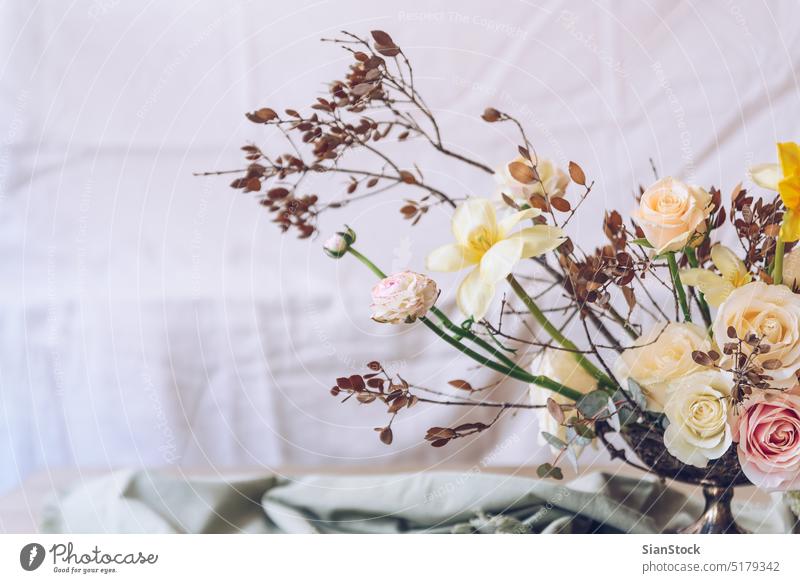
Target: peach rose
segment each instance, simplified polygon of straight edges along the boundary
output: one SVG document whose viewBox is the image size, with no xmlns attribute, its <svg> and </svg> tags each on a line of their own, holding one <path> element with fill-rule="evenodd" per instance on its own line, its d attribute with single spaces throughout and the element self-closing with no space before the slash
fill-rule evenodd
<svg viewBox="0 0 800 583">
<path fill-rule="evenodd" d="M 794 388 L 797 384 L 796 370 L 800 369 L 800 295 L 795 294 L 785 285 L 769 285 L 763 282 L 756 281 L 735 289 L 727 298 L 719 308 L 712 327 L 714 336 L 720 344 L 727 340 L 727 328 L 732 327 L 736 330 L 738 337 L 743 339 L 749 334 L 754 334 L 761 339 L 762 344 L 768 344 L 771 348 L 769 352 L 753 355 L 753 361 L 761 366 L 768 361 L 780 361 L 780 366 L 771 368 L 765 372 L 771 377 L 770 386 L 774 388 Z M 752 346 L 743 342 L 743 351 L 747 354 L 752 353 Z M 723 365 L 730 363 L 733 357 L 729 356 L 723 359 Z"/>
<path fill-rule="evenodd" d="M 634 212 L 634 216 L 649 242 L 653 245 L 657 254 L 679 250 L 686 246 L 694 233 L 705 229 L 705 220 L 709 217 L 711 197 L 708 192 L 699 187 L 686 184 L 671 177 L 667 177 L 650 186 L 642 195 L 639 208 Z"/>
<path fill-rule="evenodd" d="M 768 491 L 780 491 L 800 489 L 800 397 L 784 393 L 761 394 L 747 402 L 745 408 L 732 422 L 733 441 L 738 442 L 738 456 L 743 472 L 754 485 Z"/>
<path fill-rule="evenodd" d="M 537 170 L 540 180 L 527 184 L 518 181 L 510 174 L 509 165 L 515 161 L 530 166 L 529 162 L 521 156 L 497 168 L 494 175 L 497 186 L 497 197 L 505 194 L 521 203 L 526 203 L 533 194 L 547 195 L 551 197 L 563 197 L 570 182 L 569 176 L 551 160 L 540 159 L 537 164 Z"/>
</svg>

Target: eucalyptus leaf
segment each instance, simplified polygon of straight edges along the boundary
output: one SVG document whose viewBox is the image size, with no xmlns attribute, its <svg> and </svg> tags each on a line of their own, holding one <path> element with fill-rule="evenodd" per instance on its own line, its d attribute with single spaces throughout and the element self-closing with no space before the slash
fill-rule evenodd
<svg viewBox="0 0 800 583">
<path fill-rule="evenodd" d="M 590 441 L 596 437 L 595 433 L 591 428 L 586 425 L 580 424 L 574 426 L 576 433 L 580 436 Z"/>
<path fill-rule="evenodd" d="M 609 416 L 607 422 L 612 429 L 616 431 L 619 431 L 621 427 L 621 423 L 619 414 L 613 398 L 608 397 L 608 405 L 607 405 Z"/>
<path fill-rule="evenodd" d="M 602 412 L 607 409 L 609 401 L 608 394 L 604 391 L 600 390 L 596 390 L 582 396 L 576 403 L 578 410 L 586 417 L 592 418 L 598 415 Z"/>
<path fill-rule="evenodd" d="M 541 433 L 545 440 L 552 446 L 560 450 L 567 447 L 567 443 L 562 440 L 558 437 L 546 431 L 542 431 Z"/>
<path fill-rule="evenodd" d="M 646 399 L 643 391 L 640 385 L 633 379 L 629 377 L 628 382 L 628 395 L 636 404 L 640 409 L 645 410 L 646 408 Z"/>
<path fill-rule="evenodd" d="M 575 445 L 582 447 L 586 446 L 590 444 L 592 440 L 579 434 L 574 428 L 570 426 L 566 431 L 566 435 L 569 442 Z"/>
<path fill-rule="evenodd" d="M 575 472 L 578 473 L 578 457 L 583 447 L 574 444 L 567 447 L 564 453 L 564 456 L 570 464 Z"/>
</svg>

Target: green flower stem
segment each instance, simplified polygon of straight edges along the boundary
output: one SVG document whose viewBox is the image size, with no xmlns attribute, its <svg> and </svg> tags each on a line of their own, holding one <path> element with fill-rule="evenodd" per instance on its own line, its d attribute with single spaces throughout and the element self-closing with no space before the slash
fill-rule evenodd
<svg viewBox="0 0 800 583">
<path fill-rule="evenodd" d="M 573 352 L 578 363 L 591 375 L 608 388 L 615 388 L 615 383 L 604 373 L 590 361 L 576 345 L 567 338 L 558 330 L 541 310 L 516 279 L 513 274 L 509 274 L 506 279 L 509 283 L 516 294 L 522 301 L 526 307 L 543 329 L 564 348 Z"/>
<path fill-rule="evenodd" d="M 710 328 L 712 324 L 712 321 L 708 304 L 702 292 L 698 292 L 698 302 L 702 317 L 707 327 Z M 695 250 L 693 247 L 687 246 L 685 249 L 685 254 L 688 260 L 689 264 L 692 268 L 699 268 L 699 262 L 697 258 Z"/>
<path fill-rule="evenodd" d="M 556 382 L 544 376 L 531 374 L 515 365 L 513 368 L 508 368 L 480 354 L 465 346 L 437 326 L 426 317 L 421 317 L 421 321 L 438 336 L 451 345 L 480 364 L 485 366 L 512 378 L 541 386 L 575 401 L 579 400 L 584 395 L 578 391 Z"/>
<path fill-rule="evenodd" d="M 773 271 L 772 273 L 773 283 L 777 285 L 782 283 L 784 251 L 785 243 L 780 233 L 776 242 L 776 246 Z"/>
<path fill-rule="evenodd" d="M 467 338 L 490 353 L 492 356 L 497 358 L 510 367 L 516 367 L 516 363 L 506 356 L 497 347 L 493 346 L 472 331 L 459 326 L 454 323 L 439 309 L 433 305 L 430 310 L 433 313 L 440 319 L 445 328 L 454 333 L 457 337 L 462 336 Z"/>
<path fill-rule="evenodd" d="M 439 337 L 455 348 L 480 364 L 508 376 L 527 383 L 532 383 L 560 394 L 572 400 L 577 401 L 584 395 L 578 391 L 568 387 L 542 375 L 534 375 L 520 368 L 512 361 L 503 355 L 498 353 L 496 349 L 472 333 L 454 324 L 437 308 L 432 310 L 443 322 L 449 328 L 456 328 L 458 334 L 467 336 L 506 361 L 508 365 L 500 364 L 462 344 L 459 339 L 451 336 L 426 317 L 419 318 L 423 323 Z M 357 258 L 377 276 L 382 279 L 388 276 L 365 256 L 351 246 L 347 251 Z"/>
<path fill-rule="evenodd" d="M 691 313 L 689 309 L 685 290 L 682 284 L 675 256 L 675 252 L 669 252 L 666 254 L 673 285 L 678 296 L 678 300 L 686 322 L 691 322 Z"/>
<path fill-rule="evenodd" d="M 349 245 L 347 251 L 353 255 L 358 259 L 374 273 L 378 278 L 383 279 L 388 276 L 366 257 L 355 249 L 355 248 Z"/>
</svg>

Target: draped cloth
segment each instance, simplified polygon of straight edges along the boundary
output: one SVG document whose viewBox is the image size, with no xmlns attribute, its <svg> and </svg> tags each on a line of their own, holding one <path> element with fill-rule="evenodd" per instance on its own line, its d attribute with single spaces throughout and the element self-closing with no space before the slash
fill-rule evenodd
<svg viewBox="0 0 800 583">
<path fill-rule="evenodd" d="M 433 472 L 363 476 L 321 475 L 292 478 L 270 474 L 208 478 L 193 478 L 160 472 L 127 470 L 88 481 L 52 496 L 46 503 L 41 528 L 43 532 L 56 533 L 436 533 L 486 531 L 480 524 L 499 518 L 518 524 L 520 532 L 549 533 L 654 533 L 674 530 L 689 524 L 702 511 L 702 500 L 649 477 L 638 478 L 594 472 L 567 483 L 482 472 Z M 767 533 L 790 532 L 794 518 L 778 494 L 767 504 L 749 501 L 745 489 L 734 499 L 734 510 L 741 525 L 752 532 Z"/>
</svg>

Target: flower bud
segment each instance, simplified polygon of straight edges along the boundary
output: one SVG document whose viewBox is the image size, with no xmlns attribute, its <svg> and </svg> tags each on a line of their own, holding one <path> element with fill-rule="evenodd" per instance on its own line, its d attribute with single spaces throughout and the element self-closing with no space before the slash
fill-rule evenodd
<svg viewBox="0 0 800 583">
<path fill-rule="evenodd" d="M 356 233 L 349 227 L 345 225 L 345 230 L 341 232 L 338 232 L 331 236 L 323 245 L 324 251 L 331 257 L 337 259 L 342 257 L 356 240 Z"/>
</svg>

